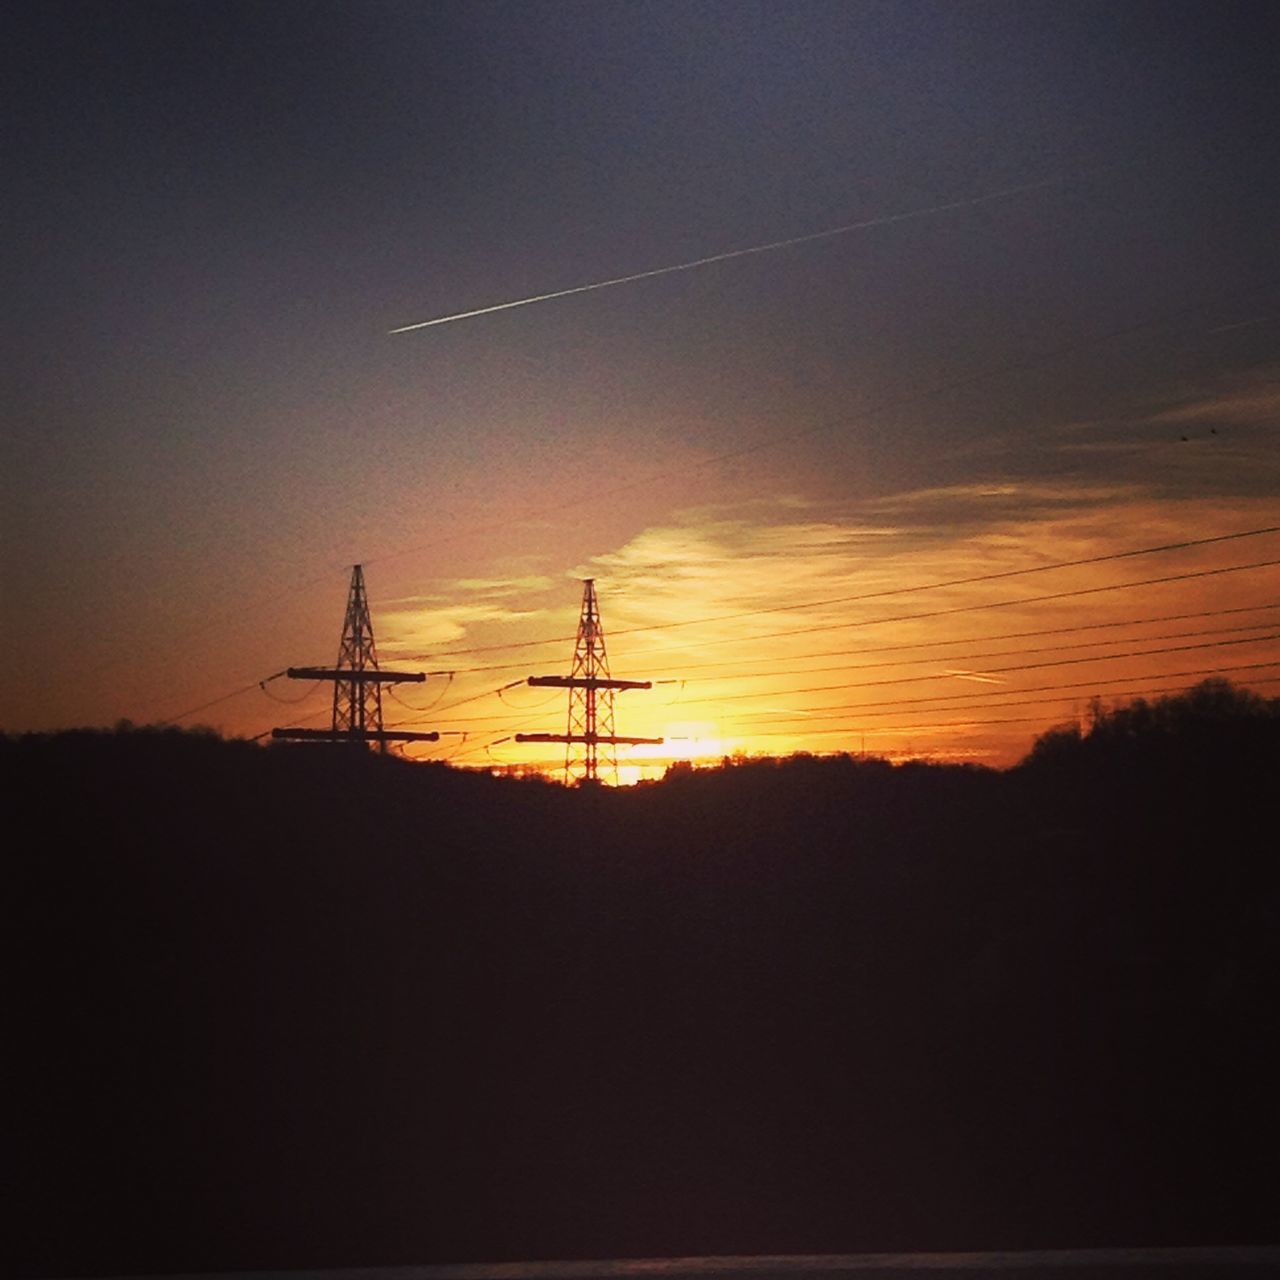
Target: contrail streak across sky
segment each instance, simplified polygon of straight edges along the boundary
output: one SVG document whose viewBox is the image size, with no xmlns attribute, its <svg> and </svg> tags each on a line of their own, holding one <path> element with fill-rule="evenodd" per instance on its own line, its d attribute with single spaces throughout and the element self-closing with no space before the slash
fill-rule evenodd
<svg viewBox="0 0 1280 1280">
<path fill-rule="evenodd" d="M 387 332 L 392 335 L 418 330 L 575 295 L 694 269 L 738 258 L 761 254 L 851 233 L 968 208 L 1072 181 L 1079 174 L 1052 177 L 971 197 L 863 220 L 803 235 L 715 254 L 684 262 L 447 315 L 394 328 Z"/>
</svg>

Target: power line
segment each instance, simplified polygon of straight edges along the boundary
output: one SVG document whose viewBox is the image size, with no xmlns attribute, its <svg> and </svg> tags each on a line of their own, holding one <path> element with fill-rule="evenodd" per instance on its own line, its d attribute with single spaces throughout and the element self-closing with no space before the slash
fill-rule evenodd
<svg viewBox="0 0 1280 1280">
<path fill-rule="evenodd" d="M 902 622 L 908 622 L 1025 605 L 1034 605 L 1134 588 L 1166 584 L 1280 565 L 1280 559 L 1162 576 L 1148 579 L 1049 593 L 1043 595 L 952 607 L 909 614 L 889 615 L 876 618 L 807 626 L 752 636 L 752 640 L 771 639 Z M 726 642 L 721 638 L 684 646 L 675 652 L 683 652 L 689 648 L 722 645 Z"/>
<path fill-rule="evenodd" d="M 267 684 L 284 675 L 285 671 L 281 671 L 254 682 L 172 716 L 155 722 L 159 726 L 175 725 L 180 720 L 231 700 L 255 689 L 260 689 L 264 692 Z"/>
<path fill-rule="evenodd" d="M 327 705 L 304 716 L 294 717 L 296 724 L 304 725 L 323 716 L 329 716 L 331 712 L 331 707 Z M 270 727 L 250 737 L 248 741 L 258 741 L 271 735 L 273 731 Z"/>
<path fill-rule="evenodd" d="M 520 719 L 516 724 L 507 726 L 507 732 L 489 736 L 482 742 L 477 743 L 460 754 L 455 754 L 451 759 L 463 758 L 476 752 L 482 750 L 488 751 L 493 747 L 512 740 L 514 731 L 521 729 L 538 722 L 541 718 L 541 712 Z"/>
<path fill-rule="evenodd" d="M 767 712 L 745 713 L 728 717 L 728 723 L 743 725 L 767 718 L 771 724 L 783 723 L 804 726 L 811 722 L 846 718 L 849 714 L 849 708 L 809 713 L 797 713 L 797 718 L 792 720 L 778 719 Z M 987 702 L 971 704 L 953 710 L 967 712 L 1029 706 L 1062 706 L 1068 698 L 1057 697 L 1053 698 L 1017 698 L 999 702 Z M 942 709 L 933 706 L 913 708 L 895 704 L 885 709 L 862 711 L 861 719 L 908 715 L 935 715 Z M 1110 697 L 1145 697 L 1182 692 L 1188 686 L 1180 684 L 1150 689 L 1129 689 L 1112 693 Z M 1280 677 L 1263 677 L 1250 680 L 1251 686 L 1280 682 Z M 1060 688 L 1078 690 L 1095 682 L 1060 686 Z M 1166 676 L 1138 677 L 1136 682 L 1167 679 Z M 1280 662 L 1259 665 L 1258 669 L 1280 666 Z M 941 699 L 927 699 L 924 701 L 937 701 Z M 874 707 L 881 704 L 863 704 Z"/>
<path fill-rule="evenodd" d="M 1017 717 L 956 720 L 863 729 L 857 721 L 852 724 L 813 730 L 807 734 L 794 731 L 752 731 L 750 737 L 755 738 L 783 737 L 790 738 L 813 736 L 843 735 L 855 732 L 864 733 L 869 736 L 894 736 L 952 728 L 973 728 L 1020 724 L 1037 723 L 1043 721 L 1044 716 L 1021 716 Z M 1146 691 L 1151 695 L 1169 692 L 1177 693 L 1184 691 L 1185 685 L 1167 689 Z M 1254 682 L 1258 684 L 1271 684 L 1280 683 L 1280 677 L 1269 677 Z M 891 715 L 896 713 L 888 712 L 882 714 Z"/>
<path fill-rule="evenodd" d="M 1115 561 L 1153 554 L 1182 550 L 1280 532 L 1279 525 L 1204 538 L 1171 543 L 1017 569 L 999 571 L 907 587 L 891 588 L 799 604 L 789 604 L 700 619 L 682 620 L 642 627 L 618 630 L 615 635 L 646 633 L 714 622 L 735 621 L 746 618 L 807 609 L 813 609 L 981 583 Z"/>
<path fill-rule="evenodd" d="M 496 689 L 492 689 L 454 701 L 438 708 L 438 712 L 445 712 L 467 704 L 500 694 L 506 690 L 524 684 L 524 680 L 517 680 L 508 683 Z M 401 727 L 418 722 L 411 719 L 397 722 L 391 727 Z M 433 716 L 434 720 L 439 716 Z"/>
<path fill-rule="evenodd" d="M 1090 656 L 998 667 L 975 673 L 946 672 L 822 686 L 726 695 L 708 700 L 718 703 L 762 697 L 774 697 L 872 687 L 944 679 L 957 675 L 973 674 L 987 676 L 1085 663 L 1127 660 L 1136 658 L 1205 649 L 1259 643 L 1280 638 L 1280 632 L 1264 636 L 1134 651 L 1126 653 Z"/>
<path fill-rule="evenodd" d="M 1189 620 L 1279 609 L 1280 603 L 1262 604 L 1086 624 L 927 641 L 788 655 L 788 661 L 804 661 L 816 658 L 835 657 L 1000 641 L 1051 635 L 1070 634 L 1084 631 L 1146 625 L 1163 622 Z M 426 673 L 430 675 L 450 675 L 458 677 L 524 669 L 527 659 L 512 662 L 441 670 Z M 703 664 L 683 665 L 682 671 L 710 670 L 759 662 L 758 655 Z M 682 652 L 692 648 L 724 643 L 717 641 L 684 646 L 671 652 Z M 772 638 L 772 632 L 750 637 L 751 642 Z M 623 660 L 632 656 L 643 657 L 648 660 L 653 654 L 623 655 Z M 416 655 L 416 661 L 429 655 Z"/>
<path fill-rule="evenodd" d="M 1178 673 L 1162 673 L 1145 676 L 1124 676 L 1102 680 L 1091 680 L 1019 689 L 1000 690 L 988 687 L 963 693 L 943 694 L 904 699 L 899 698 L 831 707 L 825 706 L 811 712 L 792 710 L 783 713 L 764 711 L 735 713 L 727 717 L 717 715 L 716 719 L 739 723 L 762 721 L 776 722 L 783 716 L 792 716 L 797 724 L 841 717 L 855 710 L 869 715 L 934 714 L 940 709 L 931 705 L 911 709 L 917 705 L 985 698 L 1001 698 L 1000 702 L 988 702 L 964 706 L 963 711 L 1028 705 L 1059 705 L 1064 699 L 1027 699 L 1017 696 L 1029 692 L 1075 691 L 1115 683 L 1137 683 L 1266 669 L 1280 665 L 1280 660 Z M 515 712 L 483 717 L 469 717 L 464 721 L 439 721 L 439 723 L 508 723 L 519 716 Z M 1152 690 L 1130 689 L 1117 692 L 1110 696 L 1125 697 L 1176 691 L 1186 685 L 1173 688 Z M 706 704 L 715 706 L 721 699 L 695 699 L 683 704 L 667 704 L 694 708 Z M 776 696 L 785 697 L 788 691 L 776 691 Z"/>
<path fill-rule="evenodd" d="M 1037 596 L 951 607 L 923 612 L 808 626 L 752 636 L 752 641 L 917 620 L 1024 605 L 1031 605 L 1141 587 L 1178 582 L 1280 565 L 1280 558 L 1264 561 L 1175 574 L 1128 582 L 1068 590 Z M 547 639 L 481 646 L 435 654 L 438 659 L 486 652 L 498 652 L 564 643 L 574 637 L 556 637 Z M 676 624 L 660 624 L 654 628 L 630 628 L 625 634 L 638 634 L 677 625 L 691 625 L 725 620 L 721 617 L 690 620 Z M 680 651 L 690 648 L 725 644 L 724 638 L 684 645 Z M 409 660 L 421 660 L 425 655 L 417 655 Z"/>
<path fill-rule="evenodd" d="M 940 613 L 964 612 L 987 607 L 1003 607 L 1007 604 L 1026 603 L 1037 603 L 1045 599 L 1059 599 L 1066 595 L 1093 594 L 1097 591 L 1118 590 L 1135 586 L 1150 585 L 1154 582 L 1179 581 L 1194 577 L 1211 576 L 1217 573 L 1241 571 L 1250 568 L 1265 567 L 1275 562 L 1264 562 L 1260 564 L 1249 564 L 1249 566 L 1228 566 L 1217 570 L 1195 571 L 1186 575 L 1169 575 L 1160 579 L 1111 585 L 1100 588 L 1089 588 L 1068 593 L 1054 593 L 1049 596 L 1040 596 L 1017 602 L 997 602 L 985 605 L 967 605 L 958 609 L 946 609 L 946 611 L 936 611 L 926 614 L 911 614 L 905 617 L 933 617 Z M 1243 612 L 1250 612 L 1276 608 L 1274 604 L 1216 610 L 1179 614 L 1166 614 L 1152 618 L 1124 621 L 1112 623 L 1086 623 L 1077 627 L 1043 628 L 1039 631 L 1019 632 L 1011 632 L 1010 636 L 1045 634 L 1060 634 L 1097 628 L 1120 626 L 1140 625 L 1144 622 L 1174 620 L 1178 618 L 1210 617 Z M 522 681 L 512 681 L 496 689 L 483 691 L 438 708 L 438 712 L 445 712 L 496 695 L 500 695 L 503 691 L 520 685 Z M 1144 654 L 1114 654 L 1110 655 L 1097 655 L 1088 659 L 1071 659 L 1066 662 L 1027 664 L 1024 669 L 1035 669 L 1047 666 L 1060 666 L 1074 662 L 1087 662 L 1087 660 L 1101 660 L 1134 657 Z M 979 692 L 966 692 L 966 694 L 944 695 L 935 695 L 927 699 L 919 699 L 915 701 L 936 701 L 959 698 L 974 698 L 991 695 L 993 691 L 984 690 Z M 775 691 L 770 694 L 745 696 L 789 696 L 798 692 L 835 690 L 844 687 L 865 687 L 865 681 L 856 685 L 846 685 L 824 686 L 822 690 L 791 690 Z M 879 618 L 851 624 L 855 626 L 868 626 L 890 621 L 902 621 L 889 618 Z M 1149 653 L 1172 652 L 1184 652 L 1189 649 L 1208 647 L 1201 645 L 1195 646 L 1178 646 L 1171 650 L 1149 650 Z M 942 677 L 910 677 L 905 681 L 879 681 L 873 683 L 878 685 L 917 681 L 923 678 L 943 678 Z M 799 628 L 799 634 L 815 630 L 829 630 L 830 626 Z M 884 649 L 901 648 L 922 648 L 928 644 L 921 645 L 883 646 Z M 224 700 L 256 686 L 247 686 L 246 690 L 237 690 L 215 701 Z M 724 698 L 710 699 L 710 701 L 740 700 L 731 695 Z M 960 660 L 967 660 L 971 657 L 982 657 L 982 655 L 961 655 Z M 1252 637 L 1252 641 L 1262 641 L 1269 638 L 1266 636 Z M 941 641 L 940 644 L 965 643 L 967 641 Z M 1002 673 L 1016 668 L 1000 668 L 996 673 Z M 462 723 L 473 723 L 472 718 L 463 718 Z M 1251 643 L 1251 639 L 1243 641 L 1231 641 L 1231 643 Z M 1092 645 L 1079 645 L 1072 648 L 1088 648 Z M 1256 630 L 1255 626 L 1235 630 Z M 192 708 L 187 714 L 194 714 L 199 708 Z M 708 701 L 708 699 L 697 699 L 693 705 L 698 705 L 699 701 Z M 506 721 L 507 717 L 489 717 Z M 403 721 L 398 724 L 416 723 L 412 721 Z M 797 634 L 795 629 L 785 634 Z M 900 700 L 891 705 L 901 705 Z M 837 626 L 849 626 L 848 622 Z M 1160 637 L 1149 637 L 1149 639 L 1160 639 Z M 753 639 L 766 639 L 762 636 Z M 876 652 L 876 650 L 867 650 L 867 652 Z M 1080 687 L 1076 685 L 1063 687 Z M 1135 677 L 1128 677 L 1131 681 Z"/>
<path fill-rule="evenodd" d="M 387 690 L 389 697 L 405 709 L 411 712 L 419 714 L 429 712 L 436 708 L 446 695 L 453 682 L 454 674 L 449 671 L 445 685 L 432 702 L 425 706 L 414 706 L 406 701 L 397 693 L 394 685 L 389 685 Z M 425 673 L 429 676 L 437 673 Z"/>
<path fill-rule="evenodd" d="M 821 658 L 904 651 L 1076 633 L 1086 631 L 1147 625 L 1161 622 L 1190 620 L 1280 609 L 1280 603 L 1276 603 L 1095 623 L 976 636 L 875 646 L 864 646 L 854 649 L 787 655 L 787 661 L 804 661 Z M 757 656 L 704 664 L 682 665 L 682 671 L 710 670 L 758 661 Z M 1125 641 L 1096 641 L 1097 644 L 1120 643 Z M 504 668 L 478 668 L 473 670 L 508 669 Z"/>
<path fill-rule="evenodd" d="M 949 660 L 957 662 L 973 662 L 998 657 L 1018 656 L 1083 649 L 1091 649 L 1106 645 L 1152 642 L 1215 635 L 1229 635 L 1244 632 L 1264 630 L 1275 623 L 1266 622 L 1235 628 L 1217 628 L 1160 635 L 1087 641 L 1076 644 L 1043 646 L 951 655 Z M 680 683 L 711 683 L 779 677 L 784 674 L 806 675 L 893 668 L 939 662 L 937 657 L 897 658 L 862 664 L 842 664 L 834 667 L 812 668 L 784 673 L 776 669 L 761 671 L 681 679 Z M 1098 655 L 1100 661 L 1108 655 Z"/>
<path fill-rule="evenodd" d="M 1020 724 L 1044 723 L 1044 716 L 1019 716 L 930 722 L 866 728 L 859 722 L 819 729 L 769 730 L 750 730 L 745 734 L 752 739 L 771 738 L 803 739 L 812 737 L 853 735 L 879 737 L 910 736 L 918 733 L 952 729 L 978 729 Z M 1185 691 L 1185 685 L 1148 690 L 1138 690 L 1114 696 L 1154 696 Z M 467 754 L 508 741 L 509 737 L 500 736 L 471 749 Z M 1259 678 L 1250 683 L 1257 685 L 1280 684 L 1280 676 Z M 673 755 L 646 758 L 649 764 L 688 758 Z M 552 761 L 524 761 L 527 767 L 549 766 Z M 1030 701 L 1023 703 L 1009 703 L 1003 705 L 1038 705 Z M 975 707 L 974 710 L 999 709 L 997 705 L 990 707 Z M 1043 705 L 1059 705 L 1061 700 L 1053 700 Z M 875 715 L 894 715 L 900 713 L 884 712 Z M 926 709 L 917 714 L 931 714 Z"/>
<path fill-rule="evenodd" d="M 985 582 L 1192 548 L 1280 532 L 1280 525 L 1260 528 L 1054 563 L 906 587 L 887 589 L 812 602 L 779 606 L 705 618 L 689 619 L 621 630 L 620 635 L 651 633 L 681 627 L 729 621 L 803 609 L 822 608 L 874 599 Z M 1015 601 L 996 601 L 896 617 L 817 625 L 756 636 L 755 640 L 816 633 L 821 631 L 882 624 L 891 621 L 907 621 L 1023 604 L 1031 604 L 1219 574 L 1273 566 L 1280 561 L 1265 561 L 1247 565 L 1231 566 L 1157 578 L 1049 594 Z M 248 692 L 262 682 L 256 682 L 178 714 L 161 723 L 171 723 Z M 453 651 L 443 656 L 460 656 L 467 653 L 535 647 L 562 641 L 557 639 L 521 642 Z M 749 674 L 737 678 L 756 678 Z M 1094 624 L 1100 626 L 1126 624 Z M 893 664 L 866 664 L 870 666 Z M 980 657 L 999 655 L 974 655 Z"/>
<path fill-rule="evenodd" d="M 261 686 L 264 693 L 273 701 L 282 705 L 296 705 L 305 701 L 314 695 L 320 687 L 320 681 L 313 681 L 300 694 L 291 698 L 283 698 L 266 689 L 265 683 Z"/>
<path fill-rule="evenodd" d="M 1151 675 L 1147 677 L 1129 675 L 1007 690 L 1011 694 L 1018 694 L 1087 689 L 1146 680 L 1169 680 L 1234 674 L 1245 671 L 1264 670 L 1280 666 L 1280 661 L 1268 661 Z M 965 699 L 999 696 L 1001 691 L 985 688 L 959 693 L 930 695 L 913 698 L 893 698 L 867 702 L 824 707 L 812 714 L 814 719 L 827 712 L 844 712 L 886 707 L 901 708 L 923 703 L 955 702 Z M 774 696 L 787 696 L 788 691 L 775 691 Z M 853 685 L 846 687 L 855 688 L 864 686 Z"/>
<path fill-rule="evenodd" d="M 843 736 L 853 733 L 882 737 L 936 731 L 941 729 L 989 727 L 1016 724 L 1027 724 L 1039 722 L 1042 718 L 1038 716 L 1021 716 L 1008 718 L 934 722 L 903 726 L 879 727 L 864 730 L 858 725 L 816 729 L 806 736 Z M 751 738 L 793 738 L 802 735 L 784 731 L 752 732 Z"/>
</svg>

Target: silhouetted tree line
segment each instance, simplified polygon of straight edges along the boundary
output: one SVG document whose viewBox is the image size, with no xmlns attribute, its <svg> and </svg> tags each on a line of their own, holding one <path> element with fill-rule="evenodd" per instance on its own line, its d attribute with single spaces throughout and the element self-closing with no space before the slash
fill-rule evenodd
<svg viewBox="0 0 1280 1280">
<path fill-rule="evenodd" d="M 312 746 L 267 748 L 172 729 L 4 738 L 18 991 L 8 1050 L 17 1072 L 13 1192 L 21 1272 L 79 1274 L 525 1258 L 1274 1241 L 1277 1196 L 1277 854 L 1280 706 L 1215 682 L 1182 697 L 1094 711 L 1089 726 L 1046 733 L 1021 766 L 1007 772 L 843 757 L 734 762 L 625 791 L 581 791 Z"/>
</svg>

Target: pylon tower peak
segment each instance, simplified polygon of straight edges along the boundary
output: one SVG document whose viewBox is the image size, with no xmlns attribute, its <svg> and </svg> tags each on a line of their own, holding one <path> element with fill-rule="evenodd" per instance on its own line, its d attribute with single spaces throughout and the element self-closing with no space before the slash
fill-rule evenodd
<svg viewBox="0 0 1280 1280">
<path fill-rule="evenodd" d="M 362 733 L 367 728 L 380 732 L 383 727 L 381 681 L 361 679 L 361 673 L 378 671 L 378 661 L 362 566 L 356 563 L 353 567 L 336 670 L 352 674 L 334 680 L 332 727 L 335 732 Z"/>
<path fill-rule="evenodd" d="M 594 579 L 586 579 L 570 676 L 582 682 L 570 686 L 565 770 L 567 781 L 598 781 L 601 746 L 604 750 L 605 769 L 617 781 L 617 754 L 614 740 L 616 689 L 607 684 L 610 675 L 604 632 L 601 622 Z"/>
</svg>

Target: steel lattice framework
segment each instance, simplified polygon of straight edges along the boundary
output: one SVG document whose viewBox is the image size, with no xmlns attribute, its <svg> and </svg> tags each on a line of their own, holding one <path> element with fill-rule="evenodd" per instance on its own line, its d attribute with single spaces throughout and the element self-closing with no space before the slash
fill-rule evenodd
<svg viewBox="0 0 1280 1280">
<path fill-rule="evenodd" d="M 650 681 L 617 680 L 610 678 L 607 653 L 594 579 L 586 579 L 570 676 L 532 676 L 527 679 L 528 686 L 568 688 L 569 692 L 568 725 L 565 734 L 537 733 L 515 735 L 515 742 L 565 742 L 565 784 L 594 784 L 600 782 L 601 747 L 605 747 L 603 764 L 607 775 L 617 784 L 617 744 L 661 744 L 665 739 L 618 736 L 615 732 L 614 701 L 617 690 L 652 688 Z"/>
<path fill-rule="evenodd" d="M 290 679 L 327 680 L 334 683 L 331 729 L 279 728 L 272 731 L 273 738 L 291 740 L 344 741 L 362 745 L 375 745 L 384 753 L 390 741 L 438 741 L 439 733 L 387 730 L 383 726 L 381 686 L 388 684 L 426 681 L 425 673 L 381 671 L 379 667 L 362 566 L 357 564 L 353 568 L 337 663 L 334 668 L 292 667 L 285 672 Z"/>
<path fill-rule="evenodd" d="M 383 730 L 381 681 L 360 678 L 366 672 L 378 672 L 378 661 L 362 566 L 354 565 L 335 673 L 332 719 L 333 732 L 362 733 L 368 728 Z M 343 671 L 351 672 L 349 676 L 340 676 Z"/>
</svg>

